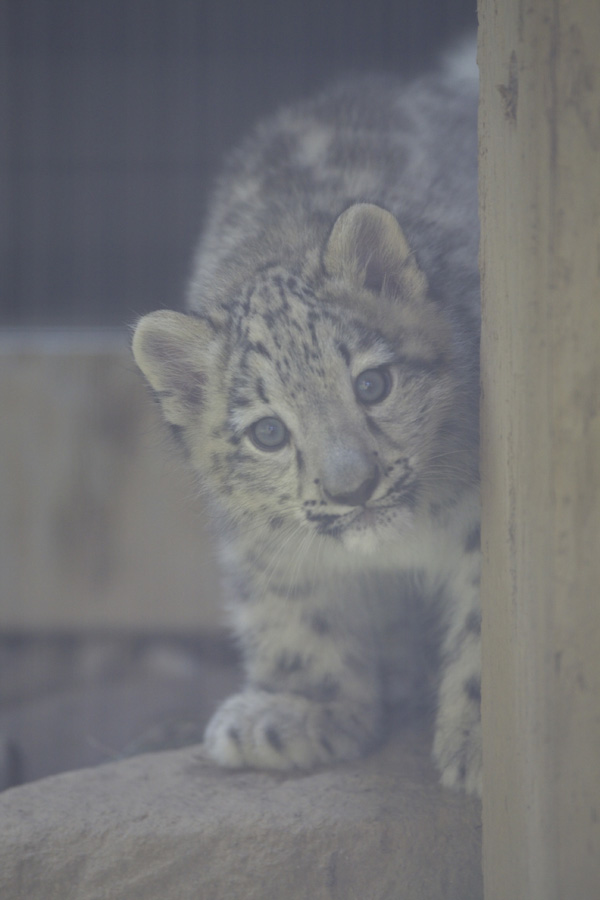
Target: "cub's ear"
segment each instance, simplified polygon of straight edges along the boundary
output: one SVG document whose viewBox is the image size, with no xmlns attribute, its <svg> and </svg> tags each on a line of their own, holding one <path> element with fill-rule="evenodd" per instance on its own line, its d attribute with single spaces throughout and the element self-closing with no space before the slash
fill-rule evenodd
<svg viewBox="0 0 600 900">
<path fill-rule="evenodd" d="M 350 279 L 375 292 L 402 296 L 408 299 L 418 299 L 426 293 L 427 287 L 426 279 L 416 262 L 400 226 L 393 215 L 376 204 L 358 203 L 351 206 L 337 217 L 325 248 L 323 259 L 326 271 L 335 278 Z"/>
<path fill-rule="evenodd" d="M 134 358 L 160 402 L 165 419 L 172 425 L 183 426 L 203 409 L 208 382 L 210 351 L 215 342 L 214 334 L 207 323 L 200 319 L 170 311 L 158 311 L 147 315 L 140 319 L 135 329 L 132 344 Z"/>
</svg>

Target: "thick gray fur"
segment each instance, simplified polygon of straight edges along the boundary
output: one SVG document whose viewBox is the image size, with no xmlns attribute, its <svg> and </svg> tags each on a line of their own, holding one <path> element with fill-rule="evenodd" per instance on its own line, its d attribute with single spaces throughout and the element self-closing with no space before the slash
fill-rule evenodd
<svg viewBox="0 0 600 900">
<path fill-rule="evenodd" d="M 290 106 L 262 124 L 229 159 L 219 182 L 196 258 L 188 296 L 189 315 L 154 313 L 140 321 L 134 340 L 134 354 L 186 450 L 219 525 L 222 566 L 231 622 L 244 654 L 248 683 L 217 710 L 205 734 L 208 751 L 222 766 L 299 769 L 359 756 L 383 738 L 389 704 L 415 705 L 433 697 L 437 709 L 433 754 L 444 784 L 478 792 L 481 787 L 479 613 L 478 396 L 479 311 L 476 118 L 478 85 L 473 48 L 469 43 L 432 72 L 409 82 L 382 76 L 344 80 L 312 99 Z"/>
</svg>

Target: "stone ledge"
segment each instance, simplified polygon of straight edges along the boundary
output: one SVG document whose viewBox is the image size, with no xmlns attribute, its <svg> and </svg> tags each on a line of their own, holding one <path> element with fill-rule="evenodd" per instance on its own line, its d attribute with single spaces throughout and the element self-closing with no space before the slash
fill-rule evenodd
<svg viewBox="0 0 600 900">
<path fill-rule="evenodd" d="M 368 759 L 299 777 L 218 770 L 204 758 L 201 746 L 149 755 L 44 779 L 0 794 L 0 896 L 5 900 L 238 900 L 470 900 L 482 898 L 480 808 L 478 801 L 440 789 L 429 761 L 430 738 L 424 731 L 404 730 Z"/>
</svg>

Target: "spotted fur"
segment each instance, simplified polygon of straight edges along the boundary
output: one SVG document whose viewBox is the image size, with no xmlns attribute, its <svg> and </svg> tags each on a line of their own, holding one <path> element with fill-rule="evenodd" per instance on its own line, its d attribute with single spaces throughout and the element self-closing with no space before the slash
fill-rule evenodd
<svg viewBox="0 0 600 900">
<path fill-rule="evenodd" d="M 438 702 L 433 754 L 444 784 L 479 791 L 481 760 L 479 713 L 479 516 L 477 480 L 478 310 L 476 165 L 476 74 L 458 58 L 409 84 L 385 77 L 344 81 L 315 98 L 286 109 L 260 126 L 229 160 L 217 190 L 197 256 L 186 315 L 165 311 L 143 317 L 134 334 L 133 352 L 199 478 L 220 528 L 221 558 L 232 626 L 244 651 L 246 687 L 221 705 L 206 730 L 206 747 L 222 766 L 299 769 L 360 756 L 382 740 L 389 703 L 412 703 L 435 688 Z"/>
</svg>

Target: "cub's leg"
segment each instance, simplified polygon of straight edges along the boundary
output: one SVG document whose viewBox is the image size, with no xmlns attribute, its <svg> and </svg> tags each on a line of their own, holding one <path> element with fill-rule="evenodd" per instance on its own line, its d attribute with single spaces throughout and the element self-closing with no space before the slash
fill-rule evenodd
<svg viewBox="0 0 600 900">
<path fill-rule="evenodd" d="M 480 713 L 481 649 L 480 644 L 481 618 L 479 597 L 480 555 L 478 547 L 464 557 L 460 569 L 449 588 L 456 599 L 442 651 L 442 673 L 438 698 L 438 708 L 433 751 L 434 759 L 441 773 L 442 783 L 449 787 L 461 787 L 472 793 L 481 794 L 482 772 L 481 720 Z"/>
<path fill-rule="evenodd" d="M 306 770 L 318 765 L 360 757 L 382 738 L 382 708 L 379 673 L 368 628 L 362 634 L 359 621 L 350 628 L 343 598 L 337 597 L 332 609 L 326 592 L 310 585 L 296 585 L 292 588 L 272 588 L 259 597 L 251 595 L 233 606 L 234 625 L 243 647 L 248 682 L 245 688 L 225 701 L 210 721 L 205 734 L 205 746 L 210 756 L 221 765 L 234 768 L 245 767 L 284 770 L 295 769 Z"/>
</svg>

